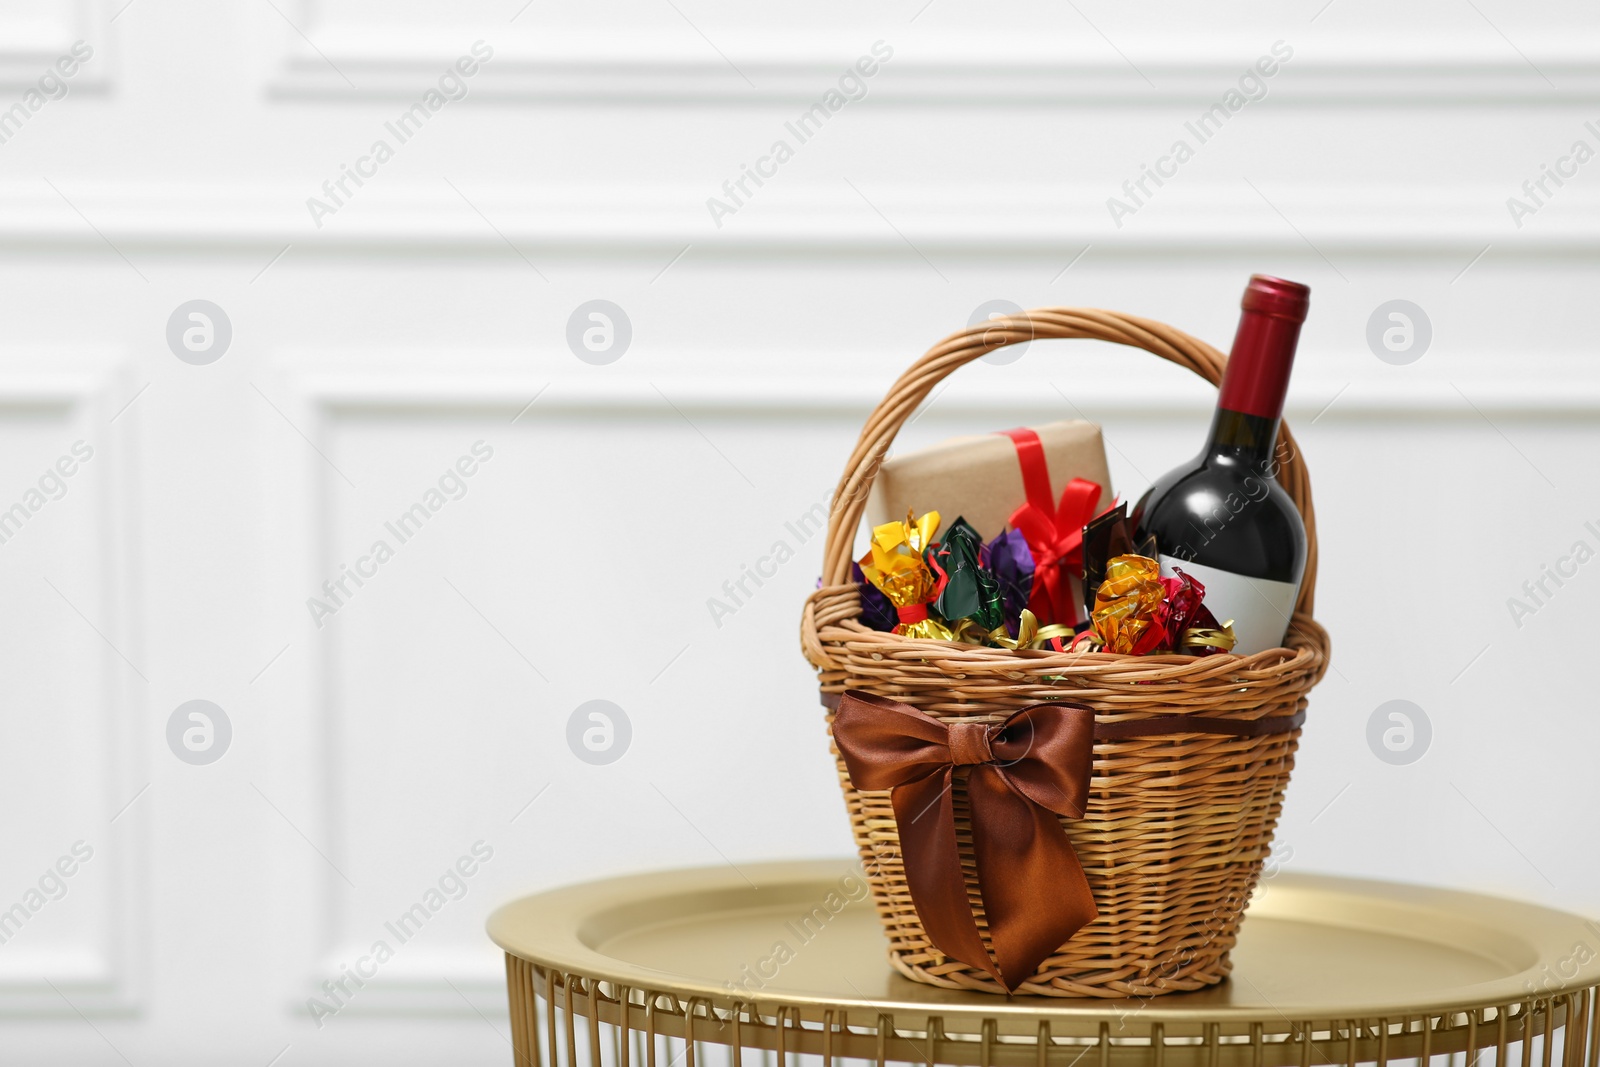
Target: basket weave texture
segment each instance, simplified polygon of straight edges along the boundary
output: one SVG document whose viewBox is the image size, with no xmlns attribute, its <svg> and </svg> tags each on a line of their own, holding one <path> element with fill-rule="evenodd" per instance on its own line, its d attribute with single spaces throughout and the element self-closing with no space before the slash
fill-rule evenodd
<svg viewBox="0 0 1600 1067">
<path fill-rule="evenodd" d="M 1125 655 L 1019 651 L 904 637 L 864 627 L 850 568 L 853 543 L 872 478 L 899 429 L 948 373 L 1004 345 L 1051 338 L 1099 339 L 1145 349 L 1218 384 L 1227 358 L 1218 350 L 1167 325 L 1115 312 L 1066 308 L 1034 310 L 955 333 L 930 350 L 901 376 L 864 426 L 835 493 L 826 544 L 822 586 L 805 602 L 801 643 L 826 695 L 856 688 L 904 702 L 942 720 L 994 722 L 1029 704 L 1059 699 L 1089 705 L 1100 723 L 1175 714 L 1242 719 L 1295 715 L 1327 668 L 1328 635 L 1312 618 L 1317 551 L 1310 482 L 1287 425 L 1279 432 L 1277 478 L 1300 509 L 1307 532 L 1307 561 L 1286 647 L 1247 656 Z M 1071 997 L 1148 996 L 1203 988 L 1225 979 L 1243 913 L 1270 847 L 1300 732 L 1294 731 L 1258 737 L 1187 734 L 1095 742 L 1091 795 L 1083 819 L 1062 821 L 1086 873 L 1099 915 L 1049 958 L 1016 993 Z M 892 966 L 914 981 L 1004 994 L 990 975 L 943 955 L 929 941 L 909 895 L 889 793 L 855 790 L 836 747 L 831 745 L 855 837 L 886 934 Z M 958 838 L 970 901 L 986 943 L 988 936 L 977 885 L 961 776 L 954 788 Z"/>
</svg>

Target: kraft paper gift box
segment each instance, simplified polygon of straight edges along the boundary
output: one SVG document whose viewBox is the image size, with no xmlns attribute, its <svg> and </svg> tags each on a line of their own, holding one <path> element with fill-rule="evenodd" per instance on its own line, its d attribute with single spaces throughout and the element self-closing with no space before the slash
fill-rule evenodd
<svg viewBox="0 0 1600 1067">
<path fill-rule="evenodd" d="M 962 516 L 987 540 L 999 535 L 1027 497 L 1016 443 L 1002 433 L 954 437 L 929 447 L 887 458 L 882 464 L 867 500 L 866 519 L 873 526 L 906 517 L 908 509 L 919 515 L 937 509 L 945 525 Z M 1063 490 L 1074 477 L 1098 483 L 1102 490 L 1095 514 L 1111 504 L 1113 496 L 1100 427 L 1082 420 L 1070 420 L 1030 427 L 1038 436 L 1048 468 L 1051 504 L 1059 503 Z"/>
<path fill-rule="evenodd" d="M 942 529 L 961 516 L 987 541 L 999 535 L 1009 524 L 1014 512 L 1029 499 L 1022 454 L 1030 448 L 1002 432 L 952 438 L 935 445 L 885 459 L 870 490 L 865 515 L 870 526 L 906 518 L 908 510 L 920 515 L 933 509 L 940 513 Z M 1065 489 L 1076 477 L 1099 485 L 1101 494 L 1084 520 L 1108 507 L 1114 498 L 1099 426 L 1074 419 L 1030 427 L 1040 447 L 1033 457 L 1033 491 L 1042 492 L 1044 479 L 1037 462 L 1041 455 L 1048 474 L 1050 515 L 1054 515 Z M 1080 595 L 1079 575 L 1072 574 L 1073 597 Z"/>
</svg>

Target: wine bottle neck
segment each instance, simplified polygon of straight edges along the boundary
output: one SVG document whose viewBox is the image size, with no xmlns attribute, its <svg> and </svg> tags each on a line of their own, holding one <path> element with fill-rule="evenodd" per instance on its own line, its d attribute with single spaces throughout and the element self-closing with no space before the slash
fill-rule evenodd
<svg viewBox="0 0 1600 1067">
<path fill-rule="evenodd" d="M 1203 454 L 1206 459 L 1252 469 L 1259 477 L 1275 478 L 1277 463 L 1273 461 L 1275 445 L 1281 420 L 1219 407 L 1215 414 Z"/>
<path fill-rule="evenodd" d="M 1260 476 L 1273 477 L 1277 468 L 1273 454 L 1300 331 L 1306 313 L 1309 289 L 1296 283 L 1259 275 L 1252 277 L 1241 302 L 1241 318 L 1220 387 L 1217 407 L 1205 453 L 1208 460 L 1250 467 Z"/>
<path fill-rule="evenodd" d="M 1276 421 L 1281 416 L 1304 314 L 1303 306 L 1285 312 L 1274 302 L 1252 291 L 1247 291 L 1234 342 L 1219 390 L 1219 408 Z"/>
</svg>

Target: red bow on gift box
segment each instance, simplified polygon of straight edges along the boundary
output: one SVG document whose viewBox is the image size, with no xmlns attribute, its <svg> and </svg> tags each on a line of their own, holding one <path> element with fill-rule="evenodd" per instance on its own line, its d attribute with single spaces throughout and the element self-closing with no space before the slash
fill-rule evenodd
<svg viewBox="0 0 1600 1067">
<path fill-rule="evenodd" d="M 1103 487 L 1087 479 L 1073 478 L 1065 487 L 1058 504 L 1053 504 L 1047 461 L 1041 441 L 1033 429 L 1019 428 L 1002 432 L 1014 441 L 1027 500 L 1012 513 L 1010 524 L 1024 535 L 1035 563 L 1034 576 L 1028 607 L 1041 623 L 1075 625 L 1080 621 L 1077 603 L 1068 580 L 1071 574 L 1082 572 L 1082 528 L 1094 518 Z"/>
</svg>

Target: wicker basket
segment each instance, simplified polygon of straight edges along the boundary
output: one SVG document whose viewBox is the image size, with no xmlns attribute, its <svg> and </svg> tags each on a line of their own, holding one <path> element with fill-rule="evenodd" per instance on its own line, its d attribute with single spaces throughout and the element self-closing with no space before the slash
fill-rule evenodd
<svg viewBox="0 0 1600 1067">
<path fill-rule="evenodd" d="M 850 574 L 852 544 L 873 475 L 898 431 L 939 382 L 955 369 L 1007 344 L 1043 338 L 1091 338 L 1143 348 L 1218 383 L 1226 357 L 1209 345 L 1163 324 L 1111 311 L 1045 308 L 954 333 L 925 354 L 899 379 L 868 420 L 836 490 L 825 550 L 824 583 L 805 603 L 801 642 L 826 695 L 857 689 L 902 701 L 938 718 L 992 721 L 1033 702 L 1066 699 L 1093 707 L 1099 723 L 1177 714 L 1244 719 L 1298 714 L 1327 666 L 1328 634 L 1311 618 L 1317 558 L 1310 484 L 1287 426 L 1281 430 L 1279 479 L 1304 516 L 1308 545 L 1304 578 L 1285 648 L 1244 657 L 1023 652 L 903 637 L 870 629 L 859 623 L 859 596 Z M 1068 997 L 1145 996 L 1203 988 L 1224 979 L 1244 909 L 1269 850 L 1300 731 L 1295 730 L 1255 737 L 1186 734 L 1095 742 L 1092 793 L 1083 819 L 1062 821 L 1087 875 L 1099 914 L 1047 960 L 1016 992 Z M 1005 993 L 990 975 L 939 953 L 926 936 L 907 889 L 889 793 L 857 791 L 833 748 L 853 830 L 890 943 L 891 964 L 911 979 L 933 985 Z M 965 799 L 959 777 L 955 792 L 958 832 L 971 902 L 987 944 L 965 817 Z"/>
</svg>

